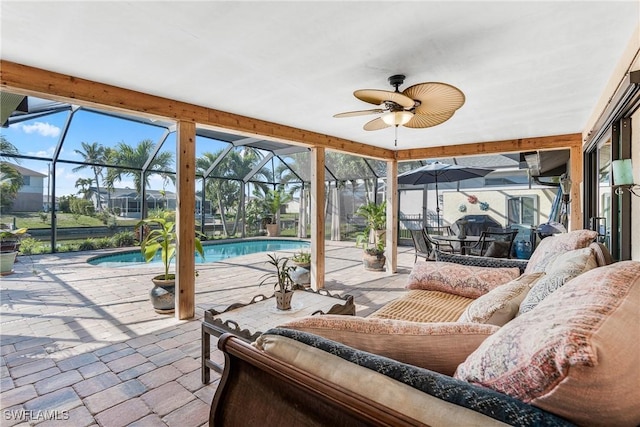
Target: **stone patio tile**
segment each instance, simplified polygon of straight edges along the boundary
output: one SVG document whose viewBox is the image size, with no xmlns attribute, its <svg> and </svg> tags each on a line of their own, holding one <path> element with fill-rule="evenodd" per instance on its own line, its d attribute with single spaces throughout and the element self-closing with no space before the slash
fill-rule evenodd
<svg viewBox="0 0 640 427">
<path fill-rule="evenodd" d="M 171 338 L 182 333 L 183 332 L 175 328 L 172 328 L 162 333 L 157 335 L 157 337 L 161 340 Z"/>
<path fill-rule="evenodd" d="M 130 379 L 136 378 L 148 372 L 152 371 L 158 367 L 150 362 L 146 362 L 146 363 L 139 365 L 124 371 L 118 374 L 118 376 L 122 381 L 126 381 Z"/>
<path fill-rule="evenodd" d="M 182 407 L 172 412 L 163 418 L 163 419 L 169 427 L 197 427 L 208 421 L 210 407 L 199 399 L 195 399 Z"/>
<path fill-rule="evenodd" d="M 58 361 L 57 366 L 63 371 L 65 371 L 79 368 L 99 361 L 98 357 L 91 353 L 78 354 L 79 355 L 68 358 Z"/>
<path fill-rule="evenodd" d="M 106 355 L 129 347 L 124 343 L 117 343 L 94 351 L 94 354 L 99 357 L 102 357 Z"/>
<path fill-rule="evenodd" d="M 117 385 L 92 395 L 84 399 L 84 403 L 91 413 L 94 414 L 101 412 L 108 408 L 116 405 L 122 402 L 139 396 L 147 390 L 145 386 L 139 381 L 134 379 Z"/>
<path fill-rule="evenodd" d="M 4 361 L 9 368 L 14 368 L 21 365 L 32 363 L 36 361 L 49 359 L 49 355 L 43 347 L 33 347 L 21 351 L 17 351 L 13 353 L 3 356 Z"/>
<path fill-rule="evenodd" d="M 56 366 L 37 372 L 33 374 L 20 377 L 15 379 L 14 381 L 17 386 L 21 386 L 27 384 L 31 384 L 41 380 L 45 378 L 51 377 L 60 373 L 61 373 L 60 369 Z"/>
<path fill-rule="evenodd" d="M 11 377 L 7 376 L 0 379 L 0 390 L 4 392 L 12 389 L 16 387 Z"/>
<path fill-rule="evenodd" d="M 170 382 L 168 383 L 150 391 L 149 391 L 141 396 L 145 403 L 151 407 L 153 411 L 161 416 L 166 415 L 175 410 L 183 406 L 188 402 L 196 398 L 195 396 L 176 382 Z"/>
<path fill-rule="evenodd" d="M 170 349 L 162 352 L 149 357 L 149 360 L 157 366 L 162 366 L 170 364 L 185 357 L 184 353 L 176 349 Z"/>
<path fill-rule="evenodd" d="M 96 421 L 102 426 L 117 427 L 122 427 L 127 426 L 131 423 L 142 418 L 151 412 L 149 408 L 140 398 L 135 398 L 126 401 L 118 405 L 99 413 L 95 417 Z"/>
<path fill-rule="evenodd" d="M 166 350 L 178 347 L 183 344 L 179 341 L 174 338 L 169 338 L 157 342 L 156 344 L 160 347 Z"/>
<path fill-rule="evenodd" d="M 183 374 L 182 376 L 177 379 L 178 383 L 190 391 L 194 392 L 204 386 L 204 384 L 202 384 L 201 373 L 200 369 L 191 372 L 187 374 Z M 211 370 L 211 377 L 215 378 L 216 371 Z"/>
<path fill-rule="evenodd" d="M 95 419 L 83 405 L 67 412 L 67 419 L 62 419 L 54 420 L 50 420 L 37 424 L 40 427 L 86 427 L 95 423 Z"/>
<path fill-rule="evenodd" d="M 83 398 L 107 389 L 122 382 L 118 376 L 112 372 L 107 372 L 74 384 L 73 387 L 77 394 L 82 398 Z"/>
<path fill-rule="evenodd" d="M 33 399 L 24 404 L 25 409 L 32 411 L 67 411 L 79 406 L 82 405 L 82 401 L 71 387 L 66 387 Z"/>
<path fill-rule="evenodd" d="M 22 377 L 26 375 L 30 375 L 36 372 L 55 367 L 56 365 L 54 361 L 50 359 L 36 359 L 23 364 L 13 367 L 9 366 L 9 371 L 13 379 Z"/>
<path fill-rule="evenodd" d="M 150 344 L 144 346 L 137 349 L 137 352 L 141 354 L 146 357 L 148 357 L 161 352 L 165 350 L 155 344 Z"/>
<path fill-rule="evenodd" d="M 14 345 L 12 344 L 4 344 L 0 346 L 0 355 L 4 355 L 15 352 L 16 350 Z"/>
<path fill-rule="evenodd" d="M 103 373 L 109 371 L 107 365 L 100 361 L 98 361 L 78 368 L 78 372 L 86 379 L 90 378 Z"/>
<path fill-rule="evenodd" d="M 37 397 L 37 393 L 33 385 L 30 384 L 19 387 L 13 389 L 5 392 L 2 392 L 0 401 L 0 405 L 3 409 L 12 406 L 26 402 L 36 397 Z"/>
<path fill-rule="evenodd" d="M 151 414 L 137 421 L 130 424 L 129 427 L 165 427 L 168 425 L 162 421 L 160 417 L 156 414 Z"/>
<path fill-rule="evenodd" d="M 219 383 L 220 378 L 219 377 L 214 380 L 214 379 L 207 385 L 201 388 L 194 393 L 194 395 L 208 405 L 210 405 L 213 399 L 214 395 Z"/>
<path fill-rule="evenodd" d="M 156 388 L 170 381 L 172 381 L 182 376 L 182 372 L 177 369 L 171 365 L 166 365 L 139 377 L 139 380 L 144 384 L 150 389 Z"/>
<path fill-rule="evenodd" d="M 2 410 L 2 427 L 23 426 L 30 426 L 25 420 L 24 409 L 22 405 L 14 405 L 16 406 L 9 407 Z"/>
<path fill-rule="evenodd" d="M 160 340 L 159 338 L 152 334 L 148 334 L 150 335 L 145 335 L 134 338 L 125 342 L 131 347 L 137 349 L 148 345 L 153 344 Z"/>
<path fill-rule="evenodd" d="M 100 358 L 104 363 L 108 363 L 112 361 L 129 355 L 135 353 L 134 349 L 127 346 L 127 347 L 117 351 L 109 353 L 105 355 L 100 357 Z"/>
<path fill-rule="evenodd" d="M 171 364 L 183 373 L 188 373 L 200 368 L 201 365 L 199 357 L 197 360 L 191 357 L 186 357 Z"/>
<path fill-rule="evenodd" d="M 43 379 L 35 383 L 34 384 L 35 388 L 39 395 L 43 395 L 54 391 L 71 385 L 83 380 L 83 378 L 77 371 L 73 370 L 71 371 L 63 372 L 48 378 Z"/>
<path fill-rule="evenodd" d="M 137 353 L 129 355 L 107 363 L 107 365 L 112 372 L 118 373 L 144 363 L 148 361 L 145 357 Z"/>
<path fill-rule="evenodd" d="M 183 345 L 177 348 L 181 351 L 186 355 L 195 358 L 199 357 L 201 353 L 201 340 L 199 337 L 198 339 L 192 342 Z"/>
</svg>

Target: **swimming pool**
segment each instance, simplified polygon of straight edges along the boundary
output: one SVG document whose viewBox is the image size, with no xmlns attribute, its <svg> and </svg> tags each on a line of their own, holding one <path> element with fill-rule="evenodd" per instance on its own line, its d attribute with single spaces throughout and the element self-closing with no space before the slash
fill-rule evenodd
<svg viewBox="0 0 640 427">
<path fill-rule="evenodd" d="M 204 261 L 198 254 L 195 259 L 196 263 L 211 263 L 238 256 L 257 253 L 284 250 L 308 250 L 310 246 L 309 242 L 300 240 L 262 239 L 255 240 L 246 240 L 233 242 L 215 243 L 209 243 L 205 242 L 203 246 L 205 257 Z M 121 267 L 142 266 L 147 264 L 154 265 L 161 262 L 160 251 L 151 262 L 146 263 L 139 250 L 95 257 L 88 260 L 89 264 L 105 267 Z"/>
</svg>

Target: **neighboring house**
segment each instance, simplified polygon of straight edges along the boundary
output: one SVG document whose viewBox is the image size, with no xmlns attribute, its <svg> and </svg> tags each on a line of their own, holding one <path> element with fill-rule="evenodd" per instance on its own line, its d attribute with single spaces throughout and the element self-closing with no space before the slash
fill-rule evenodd
<svg viewBox="0 0 640 427">
<path fill-rule="evenodd" d="M 104 188 L 100 188 L 100 195 L 98 196 L 97 187 L 89 187 L 89 196 L 97 211 L 99 202 L 101 209 L 108 209 L 113 212 L 122 217 L 137 218 L 141 218 L 142 204 L 139 194 L 135 190 L 128 188 L 114 188 L 110 192 Z M 146 201 L 148 210 L 159 209 L 176 210 L 176 193 L 169 191 L 162 192 L 158 190 L 146 190 Z M 201 198 L 196 195 L 196 213 L 200 214 L 201 206 Z M 205 207 L 209 207 L 208 202 Z"/>
<path fill-rule="evenodd" d="M 16 212 L 37 212 L 43 210 L 44 180 L 47 176 L 47 175 L 26 168 L 15 164 L 10 165 L 14 168 L 22 175 L 23 183 L 22 187 L 18 190 L 17 195 L 12 204 L 11 211 Z"/>
</svg>

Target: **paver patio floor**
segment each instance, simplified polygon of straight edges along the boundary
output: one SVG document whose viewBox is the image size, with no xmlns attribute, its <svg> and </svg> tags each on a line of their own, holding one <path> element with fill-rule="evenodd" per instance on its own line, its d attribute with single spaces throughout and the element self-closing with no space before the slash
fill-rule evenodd
<svg viewBox="0 0 640 427">
<path fill-rule="evenodd" d="M 200 375 L 200 325 L 204 310 L 210 308 L 221 310 L 236 302 L 248 302 L 256 294 L 271 295 L 272 288 L 258 286 L 260 276 L 269 271 L 264 253 L 238 257 L 215 263 L 197 265 L 199 276 L 196 280 L 196 317 L 183 322 L 154 312 L 148 298 L 152 277 L 159 272 L 154 266 L 109 268 L 89 265 L 86 260 L 99 252 L 20 257 L 14 274 L 0 278 L 1 297 L 0 318 L 0 404 L 2 411 L 0 425 L 75 426 L 178 426 L 183 427 L 208 425 L 208 409 L 220 377 L 213 371 L 211 384 L 202 385 Z M 353 242 L 327 242 L 326 247 L 326 272 L 325 287 L 331 294 L 354 295 L 358 316 L 367 316 L 389 301 L 401 295 L 414 259 L 412 248 L 399 247 L 398 274 L 367 272 L 362 267 L 361 250 L 353 247 Z M 221 362 L 222 354 L 216 351 L 212 357 Z"/>
</svg>

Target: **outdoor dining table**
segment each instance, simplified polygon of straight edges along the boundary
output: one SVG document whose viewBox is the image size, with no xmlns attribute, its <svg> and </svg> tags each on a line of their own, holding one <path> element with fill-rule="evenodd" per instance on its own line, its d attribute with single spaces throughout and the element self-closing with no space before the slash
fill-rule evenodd
<svg viewBox="0 0 640 427">
<path fill-rule="evenodd" d="M 455 235 L 429 235 L 432 239 L 440 241 L 452 242 L 456 242 L 460 243 L 460 251 L 461 255 L 466 255 L 467 246 L 471 246 L 479 242 L 481 236 L 469 235 L 463 237 L 459 237 Z M 491 238 L 485 238 L 484 241 L 487 242 L 491 242 L 495 240 Z"/>
</svg>

